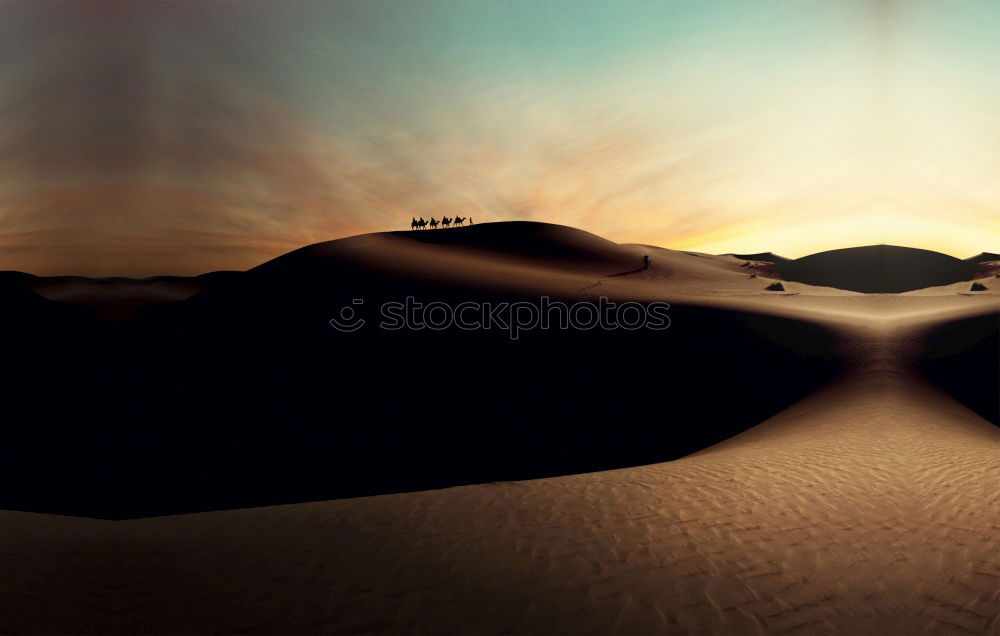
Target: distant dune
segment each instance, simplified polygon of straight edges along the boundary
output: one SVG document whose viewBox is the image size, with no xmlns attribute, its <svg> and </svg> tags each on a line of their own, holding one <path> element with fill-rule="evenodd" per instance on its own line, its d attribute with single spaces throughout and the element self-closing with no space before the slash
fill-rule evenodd
<svg viewBox="0 0 1000 636">
<path fill-rule="evenodd" d="M 1000 254 L 988 252 L 982 252 L 977 255 L 963 260 L 974 263 L 981 263 L 989 261 L 1000 261 Z"/>
<path fill-rule="evenodd" d="M 161 281 L 52 281 L 48 300 L 28 289 L 46 279 L 0 273 L 7 320 L 5 407 L 23 416 L 0 431 L 3 448 L 13 449 L 0 467 L 0 506 L 34 512 L 2 512 L 7 608 L 0 616 L 4 633 L 689 633 L 990 634 L 998 629 L 998 492 L 997 368 L 999 285 L 972 293 L 949 257 L 905 248 L 856 248 L 780 263 L 793 269 L 779 290 L 743 256 L 710 255 L 615 243 L 573 228 L 535 223 L 501 223 L 446 230 L 370 234 L 308 246 L 241 273 L 217 273 L 204 280 Z M 379 329 L 379 304 L 412 296 L 421 302 L 535 302 L 543 295 L 555 301 L 670 303 L 667 330 L 526 330 L 515 340 L 505 330 Z M 141 310 L 110 314 L 93 310 L 85 289 L 146 298 Z M 861 293 L 830 286 L 863 284 L 867 275 L 882 288 L 948 280 L 903 294 Z M 367 319 L 364 328 L 342 333 L 328 323 L 348 306 Z"/>
<path fill-rule="evenodd" d="M 975 276 L 976 268 L 973 264 L 942 254 L 925 250 L 887 245 L 840 249 L 811 255 L 780 264 L 779 270 L 785 279 L 815 285 L 824 286 L 867 293 L 898 293 L 970 280 Z"/>
<path fill-rule="evenodd" d="M 760 252 L 762 253 L 748 254 L 732 254 L 737 258 L 750 261 L 761 261 L 775 263 L 781 263 L 789 261 L 790 259 L 768 252 Z"/>
<path fill-rule="evenodd" d="M 25 288 L 49 300 L 83 307 L 100 317 L 111 320 L 125 320 L 135 317 L 143 310 L 151 306 L 184 300 L 214 285 L 220 284 L 242 274 L 242 272 L 213 272 L 194 277 L 162 276 L 139 279 L 119 277 L 103 278 L 91 278 L 72 276 L 34 277 L 20 280 Z"/>
</svg>

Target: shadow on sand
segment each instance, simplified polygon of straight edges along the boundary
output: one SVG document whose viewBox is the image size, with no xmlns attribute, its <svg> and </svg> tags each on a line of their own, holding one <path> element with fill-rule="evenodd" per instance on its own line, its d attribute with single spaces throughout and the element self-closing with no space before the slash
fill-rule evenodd
<svg viewBox="0 0 1000 636">
<path fill-rule="evenodd" d="M 326 322 L 352 297 L 362 274 L 369 303 L 411 295 L 443 302 L 516 300 L 380 278 L 340 269 L 338 277 L 314 270 L 254 272 L 218 288 L 135 319 L 112 323 L 28 295 L 9 313 L 7 326 L 23 336 L 6 344 L 5 403 L 19 418 L 9 420 L 0 440 L 5 455 L 0 474 L 0 508 L 120 518 L 348 497 L 593 471 L 676 459 L 745 430 L 808 394 L 835 371 L 826 332 L 794 321 L 687 307 L 671 308 L 671 327 L 664 331 L 529 331 L 513 342 L 505 331 L 335 331 Z"/>
<path fill-rule="evenodd" d="M 981 416 L 995 424 L 1000 424 L 1000 403 L 997 399 L 997 389 L 1000 385 L 1000 366 L 997 361 L 1000 354 L 1000 315 L 993 314 L 955 321 L 936 326 L 924 335 L 924 353 L 920 363 L 922 370 L 932 382 L 941 387 L 956 399 Z"/>
</svg>

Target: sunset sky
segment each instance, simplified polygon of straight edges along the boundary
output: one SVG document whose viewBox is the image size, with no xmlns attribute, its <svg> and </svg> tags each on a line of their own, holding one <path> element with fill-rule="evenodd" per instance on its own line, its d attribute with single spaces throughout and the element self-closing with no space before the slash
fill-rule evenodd
<svg viewBox="0 0 1000 636">
<path fill-rule="evenodd" d="M 411 216 L 472 215 L 476 221 L 537 220 L 572 225 L 618 241 L 716 253 L 770 250 L 790 258 L 837 247 L 887 243 L 937 250 L 961 257 L 1000 248 L 1000 6 L 996 0 L 617 0 L 435 0 L 279 1 L 0 2 L 0 268 L 43 274 L 118 275 L 188 274 L 249 267 L 306 244 L 365 232 L 407 228 Z"/>
</svg>

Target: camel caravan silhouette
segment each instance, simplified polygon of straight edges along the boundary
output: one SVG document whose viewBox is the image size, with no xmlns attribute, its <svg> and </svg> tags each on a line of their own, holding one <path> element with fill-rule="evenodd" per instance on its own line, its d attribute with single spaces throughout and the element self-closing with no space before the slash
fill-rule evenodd
<svg viewBox="0 0 1000 636">
<path fill-rule="evenodd" d="M 421 217 L 418 219 L 411 216 L 411 230 L 416 230 L 425 229 L 429 225 L 431 229 L 437 229 L 439 225 L 443 228 L 462 226 L 468 217 L 455 216 L 454 218 L 444 217 L 439 221 L 433 217 L 428 222 Z M 473 224 L 470 216 L 469 219 L 469 225 Z"/>
</svg>

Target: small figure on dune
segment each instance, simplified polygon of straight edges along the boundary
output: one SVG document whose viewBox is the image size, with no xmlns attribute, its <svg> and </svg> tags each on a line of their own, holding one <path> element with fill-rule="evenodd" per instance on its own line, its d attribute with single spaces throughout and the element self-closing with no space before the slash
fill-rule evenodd
<svg viewBox="0 0 1000 636">
<path fill-rule="evenodd" d="M 650 258 L 648 255 L 644 255 L 643 258 L 643 269 L 648 269 L 650 265 Z"/>
<path fill-rule="evenodd" d="M 441 225 L 445 228 L 450 226 L 452 219 L 451 219 L 447 217 L 443 217 L 441 221 Z"/>
<path fill-rule="evenodd" d="M 436 229 L 439 224 L 439 223 L 433 216 L 430 221 L 430 225 L 431 229 Z"/>
<path fill-rule="evenodd" d="M 453 221 L 454 225 L 459 226 L 461 226 L 464 222 L 466 220 L 465 217 L 456 216 Z"/>
<path fill-rule="evenodd" d="M 474 224 L 472 217 L 470 216 L 468 220 L 469 220 L 469 224 L 470 226 Z"/>
</svg>

